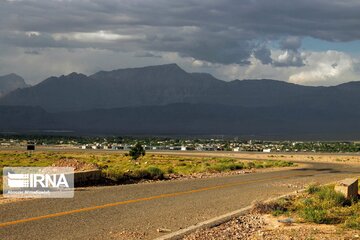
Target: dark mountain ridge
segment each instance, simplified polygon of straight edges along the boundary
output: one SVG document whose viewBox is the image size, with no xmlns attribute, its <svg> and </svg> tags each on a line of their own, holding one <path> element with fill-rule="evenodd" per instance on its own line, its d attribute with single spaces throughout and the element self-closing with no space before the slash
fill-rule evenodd
<svg viewBox="0 0 360 240">
<path fill-rule="evenodd" d="M 96 108 L 102 108 L 106 109 L 126 107 L 143 106 L 166 105 L 175 103 L 216 104 L 249 107 L 267 107 L 301 105 L 311 106 L 316 105 L 322 108 L 326 108 L 330 105 L 335 105 L 343 107 L 351 106 L 360 111 L 360 104 L 352 104 L 360 101 L 360 85 L 355 82 L 332 87 L 315 87 L 303 86 L 276 80 L 237 80 L 226 82 L 215 78 L 209 74 L 201 73 L 187 73 L 174 63 L 165 65 L 136 68 L 122 69 L 110 71 L 101 71 L 90 76 L 74 73 L 64 76 L 48 78 L 39 84 L 25 89 L 19 89 L 0 99 L 0 105 L 21 106 L 39 106 L 50 112 L 88 110 Z"/>
</svg>

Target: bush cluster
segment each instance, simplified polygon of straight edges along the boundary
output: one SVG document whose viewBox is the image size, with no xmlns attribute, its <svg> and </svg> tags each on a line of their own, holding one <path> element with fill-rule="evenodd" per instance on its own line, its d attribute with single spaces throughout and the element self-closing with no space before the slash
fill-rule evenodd
<svg viewBox="0 0 360 240">
<path fill-rule="evenodd" d="M 360 230 L 360 202 L 356 199 L 350 200 L 346 199 L 344 195 L 335 191 L 333 186 L 323 186 L 311 185 L 306 189 L 306 193 L 300 196 L 289 198 L 284 198 L 276 202 L 267 204 L 255 204 L 254 209 L 262 213 L 271 213 L 274 215 L 284 214 L 293 215 L 305 222 L 310 222 L 318 224 L 339 224 L 352 229 Z"/>
</svg>

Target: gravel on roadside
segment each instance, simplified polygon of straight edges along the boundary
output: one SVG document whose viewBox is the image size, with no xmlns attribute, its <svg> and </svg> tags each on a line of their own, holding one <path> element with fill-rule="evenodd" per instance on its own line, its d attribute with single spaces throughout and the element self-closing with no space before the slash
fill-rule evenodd
<svg viewBox="0 0 360 240">
<path fill-rule="evenodd" d="M 307 240 L 311 239 L 318 240 L 316 239 L 327 240 L 360 240 L 360 231 L 345 229 L 339 227 L 335 225 L 315 224 L 293 223 L 295 224 L 283 224 L 278 222 L 278 218 L 267 215 L 249 213 L 249 214 L 235 218 L 218 226 L 212 228 L 200 229 L 195 232 L 185 236 L 182 240 L 264 240 L 272 240 L 276 239 L 283 240 Z"/>
<path fill-rule="evenodd" d="M 199 230 L 191 234 L 184 237 L 183 240 L 198 240 L 221 239 L 225 240 L 229 239 L 252 239 L 252 236 L 257 235 L 262 235 L 263 233 L 261 230 L 265 228 L 266 223 L 263 217 L 259 215 L 248 214 L 248 215 L 241 216 L 230 221 L 215 227 L 207 229 Z"/>
</svg>

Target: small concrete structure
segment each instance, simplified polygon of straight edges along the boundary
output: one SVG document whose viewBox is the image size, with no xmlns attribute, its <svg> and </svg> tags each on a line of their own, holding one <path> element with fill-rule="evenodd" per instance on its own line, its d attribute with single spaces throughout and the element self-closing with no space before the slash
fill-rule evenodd
<svg viewBox="0 0 360 240">
<path fill-rule="evenodd" d="M 350 178 L 339 181 L 335 186 L 335 191 L 344 194 L 347 199 L 357 198 L 358 196 L 358 179 Z"/>
<path fill-rule="evenodd" d="M 80 185 L 87 185 L 98 182 L 101 178 L 101 170 L 90 170 L 86 171 L 74 172 L 74 181 L 75 185 L 79 186 Z"/>
</svg>

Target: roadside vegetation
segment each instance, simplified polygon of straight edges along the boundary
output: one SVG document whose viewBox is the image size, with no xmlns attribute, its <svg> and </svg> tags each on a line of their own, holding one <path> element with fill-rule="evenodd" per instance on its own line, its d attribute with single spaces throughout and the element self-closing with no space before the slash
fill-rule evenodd
<svg viewBox="0 0 360 240">
<path fill-rule="evenodd" d="M 130 156 L 133 160 L 137 160 L 140 156 L 141 157 L 145 156 L 145 150 L 140 143 L 136 143 L 130 150 L 128 154 L 128 156 Z M 126 153 L 125 156 L 127 156 Z"/>
<path fill-rule="evenodd" d="M 298 222 L 321 224 L 331 224 L 338 225 L 342 227 L 356 230 L 360 230 L 360 201 L 357 199 L 346 199 L 343 194 L 339 193 L 334 190 L 334 186 L 322 186 L 312 185 L 307 188 L 306 192 L 289 198 L 283 198 L 275 202 L 269 203 L 256 203 L 254 207 L 254 211 L 260 213 L 270 213 L 275 216 L 284 215 L 293 218 Z"/>
<path fill-rule="evenodd" d="M 24 151 L 2 151 L 0 154 L 0 167 L 1 173 L 3 167 L 11 166 L 16 167 L 33 167 L 56 166 L 81 166 L 78 170 L 97 168 L 101 169 L 104 176 L 115 181 L 123 182 L 132 181 L 138 181 L 144 179 L 163 179 L 170 175 L 187 175 L 199 173 L 214 173 L 245 169 L 254 169 L 276 167 L 284 167 L 293 166 L 292 162 L 280 160 L 262 160 L 246 161 L 230 158 L 208 157 L 190 157 L 169 155 L 149 154 L 144 155 L 141 153 L 136 160 L 128 154 L 103 153 L 99 152 L 90 153 L 88 152 L 43 152 L 37 151 L 30 154 Z"/>
</svg>

